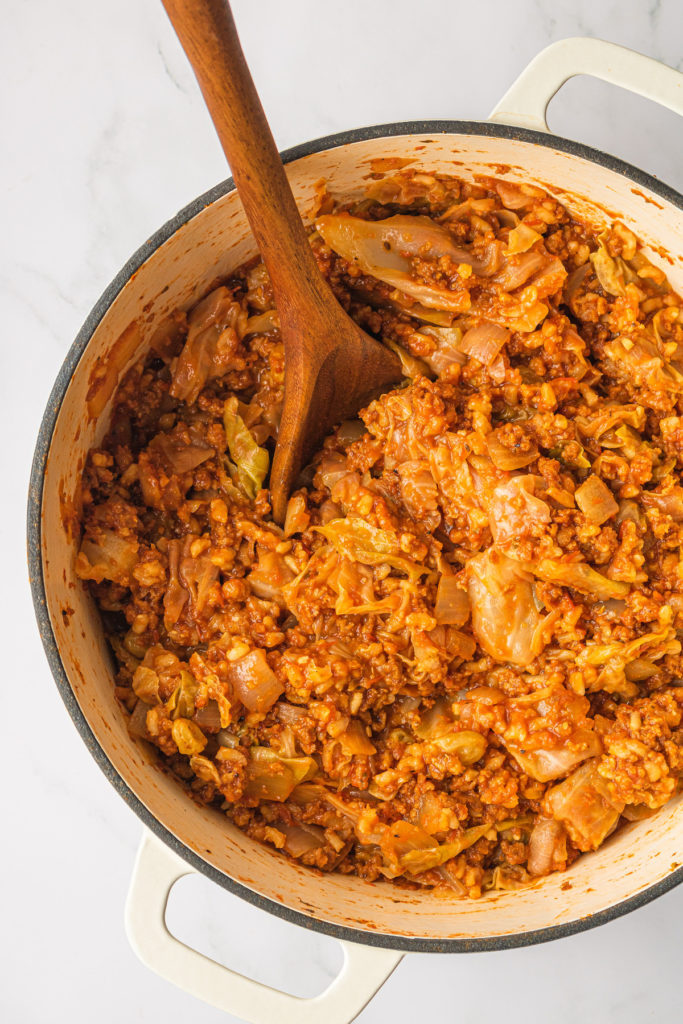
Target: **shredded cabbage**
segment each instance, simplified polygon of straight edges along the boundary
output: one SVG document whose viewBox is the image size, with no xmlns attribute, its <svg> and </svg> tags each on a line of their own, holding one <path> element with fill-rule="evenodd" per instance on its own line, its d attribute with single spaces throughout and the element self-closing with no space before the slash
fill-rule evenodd
<svg viewBox="0 0 683 1024">
<path fill-rule="evenodd" d="M 207 739 L 202 732 L 198 725 L 193 721 L 183 718 L 177 718 L 172 725 L 172 738 L 181 754 L 188 756 L 200 754 L 207 744 Z"/>
<path fill-rule="evenodd" d="M 493 548 L 470 559 L 467 564 L 468 591 L 470 599 L 473 631 L 482 649 L 497 660 L 518 665 L 528 665 L 543 648 L 538 628 L 542 620 L 535 603 L 530 576 L 519 563 Z"/>
<path fill-rule="evenodd" d="M 540 234 L 524 223 L 521 223 L 511 229 L 508 236 L 506 251 L 506 255 L 512 255 L 525 252 L 543 237 Z"/>
<path fill-rule="evenodd" d="M 526 567 L 538 577 L 548 582 L 555 583 L 575 589 L 581 592 L 591 594 L 601 600 L 607 600 L 611 598 L 623 598 L 629 593 L 630 587 L 628 583 L 611 580 L 599 573 L 586 563 L 580 562 L 563 562 L 552 559 L 545 558 L 533 563 L 528 563 Z"/>
<path fill-rule="evenodd" d="M 213 291 L 194 307 L 189 317 L 187 338 L 174 370 L 170 391 L 172 396 L 186 402 L 194 402 L 207 382 L 226 373 L 229 369 L 246 324 L 247 316 L 242 304 L 235 300 L 230 290 L 223 285 Z"/>
<path fill-rule="evenodd" d="M 478 274 L 491 273 L 489 265 L 476 258 L 467 250 L 457 247 L 448 231 L 427 217 L 399 215 L 380 221 L 369 221 L 345 215 L 327 215 L 317 219 L 316 228 L 326 243 L 342 257 L 369 274 L 403 292 L 425 307 L 458 312 L 469 307 L 468 293 L 454 291 L 416 280 L 411 274 L 411 257 L 416 256 L 435 259 L 445 255 L 451 257 L 456 264 L 468 264 Z"/>
<path fill-rule="evenodd" d="M 638 662 L 646 653 L 649 663 L 660 659 L 666 655 L 680 653 L 681 643 L 676 637 L 676 630 L 670 626 L 648 632 L 626 643 L 590 644 L 581 651 L 577 659 L 579 665 L 601 667 L 601 671 L 596 680 L 589 686 L 589 690 L 603 690 L 610 693 L 615 693 L 627 698 L 638 695 L 638 688 L 633 679 L 629 678 L 628 667 L 633 663 Z"/>
<path fill-rule="evenodd" d="M 683 393 L 683 365 L 663 358 L 657 350 L 656 344 L 645 332 L 633 337 L 620 336 L 606 343 L 604 348 L 605 354 L 608 358 L 611 372 L 619 379 L 628 380 L 631 386 L 643 387 L 656 391 L 660 390 L 677 394 Z"/>
<path fill-rule="evenodd" d="M 398 538 L 386 530 L 380 529 L 359 518 L 351 516 L 345 519 L 336 519 L 324 526 L 315 528 L 332 546 L 338 553 L 351 560 L 367 565 L 379 565 L 386 564 L 403 573 L 413 580 L 430 571 L 429 567 L 420 565 L 402 555 Z"/>
<path fill-rule="evenodd" d="M 385 338 L 386 344 L 398 357 L 400 361 L 403 374 L 406 378 L 413 379 L 421 375 L 429 376 L 430 368 L 426 362 L 414 356 L 391 338 Z"/>
<path fill-rule="evenodd" d="M 84 538 L 76 563 L 76 573 L 81 580 L 92 580 L 99 583 L 106 579 L 126 585 L 129 581 L 131 572 L 137 561 L 139 544 L 136 540 L 121 537 L 112 530 L 100 529 L 97 540 Z"/>
<path fill-rule="evenodd" d="M 624 803 L 616 801 L 609 790 L 608 783 L 598 772 L 596 760 L 592 760 L 574 771 L 569 777 L 546 793 L 545 802 L 552 816 L 564 825 L 575 845 L 582 851 L 596 850 L 614 828 L 624 807 Z"/>
<path fill-rule="evenodd" d="M 610 257 L 607 247 L 607 240 L 610 232 L 603 232 L 598 238 L 598 250 L 590 255 L 590 261 L 601 285 L 605 291 L 614 296 L 623 295 L 625 291 L 624 272 L 624 263 L 622 259 Z"/>
<path fill-rule="evenodd" d="M 271 747 L 250 747 L 246 774 L 245 795 L 260 800 L 285 801 L 297 786 L 312 779 L 317 773 L 318 767 L 314 759 L 307 756 L 288 758 L 280 757 Z"/>
<path fill-rule="evenodd" d="M 561 746 L 547 749 L 526 750 L 512 744 L 506 744 L 507 748 L 526 774 L 540 782 L 547 782 L 564 775 L 583 761 L 602 753 L 602 745 L 599 737 L 592 729 L 580 728 L 575 730 Z"/>
<path fill-rule="evenodd" d="M 225 401 L 223 419 L 228 447 L 233 464 L 229 466 L 231 473 L 248 498 L 253 500 L 258 492 L 262 488 L 269 469 L 269 455 L 266 449 L 259 447 L 238 412 L 239 404 L 237 397 L 233 396 Z"/>
<path fill-rule="evenodd" d="M 432 337 L 437 343 L 435 350 L 429 355 L 425 357 L 425 362 L 434 373 L 441 374 L 454 364 L 462 366 L 467 363 L 467 356 L 460 347 L 463 334 L 462 329 L 456 326 L 439 327 L 429 326 L 421 326 L 420 333 Z"/>
</svg>

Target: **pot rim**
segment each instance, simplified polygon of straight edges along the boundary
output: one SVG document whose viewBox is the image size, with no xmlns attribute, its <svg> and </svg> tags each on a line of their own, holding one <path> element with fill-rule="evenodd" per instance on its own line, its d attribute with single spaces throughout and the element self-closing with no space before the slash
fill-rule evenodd
<svg viewBox="0 0 683 1024">
<path fill-rule="evenodd" d="M 129 259 L 97 300 L 69 349 L 52 388 L 40 426 L 31 467 L 27 514 L 27 554 L 33 605 L 45 653 L 58 690 L 82 740 L 111 784 L 150 831 L 197 871 L 230 892 L 253 905 L 291 923 L 343 940 L 409 952 L 466 953 L 512 949 L 566 937 L 614 920 L 653 901 L 683 882 L 683 866 L 639 893 L 605 909 L 570 922 L 530 931 L 490 937 L 440 939 L 414 938 L 337 925 L 294 910 L 244 886 L 202 859 L 165 827 L 130 789 L 95 737 L 75 697 L 62 663 L 48 612 L 42 562 L 42 500 L 46 464 L 54 429 L 69 383 L 97 327 L 132 275 L 182 226 L 209 205 L 235 189 L 233 178 L 227 178 L 190 202 L 154 233 Z M 292 147 L 280 154 L 285 164 L 322 151 L 372 139 L 423 134 L 485 136 L 525 142 L 550 148 L 596 163 L 644 187 L 675 206 L 683 209 L 683 195 L 634 165 L 582 143 L 534 130 L 492 122 L 437 120 L 422 120 L 369 126 L 330 134 Z"/>
</svg>

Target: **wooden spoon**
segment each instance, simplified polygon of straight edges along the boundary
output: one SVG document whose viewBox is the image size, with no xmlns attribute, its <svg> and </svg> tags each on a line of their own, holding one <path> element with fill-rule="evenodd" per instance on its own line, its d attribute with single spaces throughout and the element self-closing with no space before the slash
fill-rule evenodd
<svg viewBox="0 0 683 1024">
<path fill-rule="evenodd" d="M 272 283 L 285 351 L 284 404 L 270 479 L 271 500 L 274 520 L 283 524 L 290 491 L 300 471 L 335 424 L 352 417 L 372 397 L 401 379 L 401 366 L 394 354 L 359 328 L 341 308 L 317 266 L 286 175 L 240 45 L 230 8 L 226 0 L 161 0 L 194 71 L 232 172 L 244 209 Z"/>
</svg>

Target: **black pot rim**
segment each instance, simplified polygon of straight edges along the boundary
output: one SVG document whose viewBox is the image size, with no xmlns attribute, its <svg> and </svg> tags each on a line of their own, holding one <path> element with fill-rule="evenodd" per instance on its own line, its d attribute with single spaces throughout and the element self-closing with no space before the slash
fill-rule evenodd
<svg viewBox="0 0 683 1024">
<path fill-rule="evenodd" d="M 203 860 L 169 831 L 133 793 L 97 741 L 82 712 L 65 673 L 48 614 L 41 556 L 41 510 L 46 462 L 56 421 L 72 376 L 96 328 L 133 273 L 184 224 L 208 206 L 235 188 L 231 177 L 201 195 L 176 214 L 134 253 L 96 302 L 68 352 L 49 397 L 37 439 L 30 478 L 27 519 L 28 564 L 34 609 L 47 659 L 61 697 L 83 741 L 109 781 L 147 828 L 197 871 L 244 900 L 287 921 L 342 940 L 403 951 L 455 953 L 505 950 L 567 937 L 618 918 L 654 900 L 683 882 L 683 866 L 639 893 L 605 909 L 575 921 L 526 932 L 480 938 L 424 939 L 369 931 L 338 925 L 303 914 L 250 890 Z M 637 167 L 579 142 L 525 128 L 487 122 L 429 120 L 378 125 L 336 133 L 295 146 L 281 154 L 285 163 L 328 149 L 371 139 L 409 135 L 449 134 L 496 137 L 530 143 L 574 155 L 612 170 L 683 210 L 683 195 Z"/>
</svg>

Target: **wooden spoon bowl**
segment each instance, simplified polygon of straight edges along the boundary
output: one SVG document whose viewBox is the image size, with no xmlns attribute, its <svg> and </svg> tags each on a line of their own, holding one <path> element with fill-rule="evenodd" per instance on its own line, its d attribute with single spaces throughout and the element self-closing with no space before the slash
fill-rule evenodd
<svg viewBox="0 0 683 1024">
<path fill-rule="evenodd" d="M 315 260 L 278 152 L 242 51 L 231 12 L 226 0 L 163 0 L 164 6 L 192 66 L 231 169 L 242 202 L 271 281 L 280 320 L 285 356 L 285 381 L 283 409 L 270 478 L 271 501 L 274 520 L 283 524 L 290 491 L 303 467 L 335 424 L 355 415 L 368 400 L 402 378 L 400 362 L 393 353 L 358 327 L 337 303 Z"/>
</svg>

